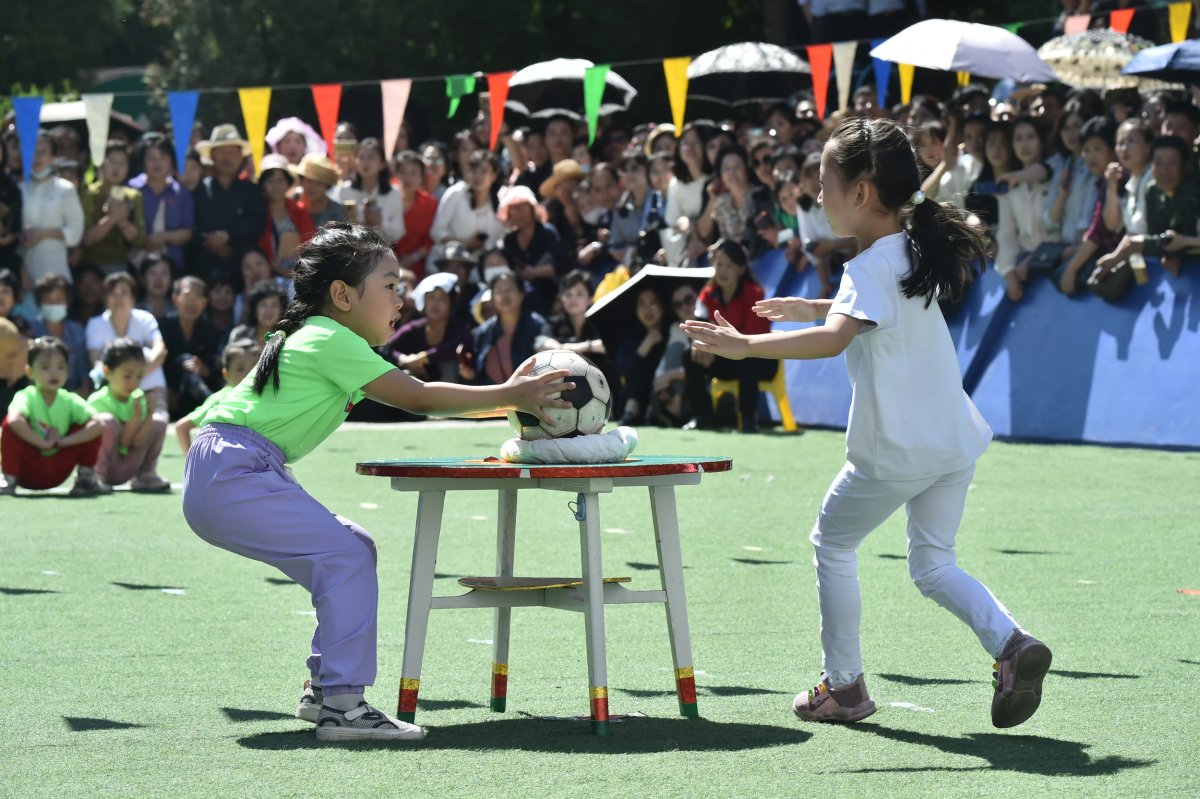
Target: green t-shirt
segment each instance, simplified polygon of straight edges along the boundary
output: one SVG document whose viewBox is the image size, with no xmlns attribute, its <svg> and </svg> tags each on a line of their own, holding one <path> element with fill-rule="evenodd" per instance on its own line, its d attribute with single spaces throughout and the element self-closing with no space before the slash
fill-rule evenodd
<svg viewBox="0 0 1200 799">
<path fill-rule="evenodd" d="M 87 401 L 97 413 L 106 413 L 112 415 L 118 422 L 127 423 L 131 421 L 135 403 L 139 403 L 144 418 L 147 409 L 144 391 L 139 388 L 134 390 L 124 402 L 117 400 L 112 394 L 108 385 L 90 395 Z"/>
<path fill-rule="evenodd" d="M 52 404 L 47 405 L 38 389 L 31 385 L 15 394 L 9 407 L 8 417 L 21 416 L 43 437 L 53 428 L 61 436 L 68 435 L 72 426 L 84 424 L 92 418 L 95 414 L 88 402 L 77 395 L 64 389 L 59 389 Z M 42 450 L 42 454 L 47 457 L 57 454 L 58 448 L 48 450 Z"/>
<path fill-rule="evenodd" d="M 269 380 L 260 396 L 252 390 L 258 366 L 201 420 L 201 426 L 217 423 L 239 425 L 254 430 L 276 444 L 290 463 L 296 461 L 309 453 L 335 430 L 346 418 L 353 406 L 365 396 L 361 388 L 396 367 L 374 352 L 364 339 L 330 318 L 317 316 L 309 318 L 301 329 L 287 337 L 279 358 L 280 391 L 276 392 Z"/>
<path fill-rule="evenodd" d="M 232 390 L 233 386 L 226 386 L 209 395 L 197 408 L 187 415 L 186 419 L 199 427 L 204 417 L 210 409 L 223 400 Z"/>
</svg>

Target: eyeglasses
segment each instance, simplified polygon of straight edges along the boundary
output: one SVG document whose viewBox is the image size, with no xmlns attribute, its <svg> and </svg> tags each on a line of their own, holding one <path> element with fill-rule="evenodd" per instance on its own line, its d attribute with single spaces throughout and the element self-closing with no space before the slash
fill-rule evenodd
<svg viewBox="0 0 1200 799">
<path fill-rule="evenodd" d="M 673 301 L 672 304 L 673 308 L 678 309 L 693 305 L 697 302 L 697 295 L 691 295 Z"/>
</svg>

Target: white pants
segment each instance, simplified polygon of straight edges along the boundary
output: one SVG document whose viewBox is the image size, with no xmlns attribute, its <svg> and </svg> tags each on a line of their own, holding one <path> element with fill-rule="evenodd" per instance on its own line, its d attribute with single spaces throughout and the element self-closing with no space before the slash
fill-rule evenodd
<svg viewBox="0 0 1200 799">
<path fill-rule="evenodd" d="M 825 498 L 810 539 L 814 546 L 820 609 L 824 670 L 837 684 L 852 681 L 862 670 L 859 636 L 861 611 L 856 552 L 862 541 L 902 505 L 907 505 L 908 570 L 918 589 L 972 628 L 983 646 L 994 658 L 1018 626 L 1007 610 L 984 585 L 957 566 L 954 544 L 974 466 L 943 476 L 914 481 L 875 481 L 847 462 L 834 481 Z"/>
</svg>

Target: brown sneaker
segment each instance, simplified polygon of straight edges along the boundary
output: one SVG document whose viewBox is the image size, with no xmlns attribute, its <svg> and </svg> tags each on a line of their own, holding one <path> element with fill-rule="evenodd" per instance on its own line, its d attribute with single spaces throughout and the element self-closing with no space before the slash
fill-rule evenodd
<svg viewBox="0 0 1200 799">
<path fill-rule="evenodd" d="M 813 690 L 796 695 L 793 704 L 793 711 L 801 720 L 849 723 L 859 721 L 873 714 L 876 710 L 876 706 L 868 695 L 863 676 L 860 674 L 854 683 L 839 689 L 830 689 L 823 679 Z"/>
<path fill-rule="evenodd" d="M 993 683 L 995 690 L 992 701 L 992 720 L 995 727 L 1000 728 L 1014 727 L 1028 720 L 1040 706 L 1043 680 L 1052 663 L 1052 654 L 1049 648 L 1038 640 L 1018 631 L 1010 638 L 994 667 Z"/>
</svg>

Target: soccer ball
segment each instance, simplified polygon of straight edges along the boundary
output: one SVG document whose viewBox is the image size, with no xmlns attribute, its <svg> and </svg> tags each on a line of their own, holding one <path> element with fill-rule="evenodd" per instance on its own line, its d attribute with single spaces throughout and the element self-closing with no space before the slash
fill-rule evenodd
<svg viewBox="0 0 1200 799">
<path fill-rule="evenodd" d="M 575 383 L 575 388 L 562 394 L 560 398 L 571 401 L 573 408 L 548 407 L 543 410 L 552 422 L 544 422 L 534 415 L 521 411 L 508 411 L 508 419 L 521 438 L 526 441 L 596 434 L 602 431 L 609 417 L 612 403 L 612 394 L 604 374 L 584 356 L 565 350 L 549 350 L 536 354 L 531 374 L 536 376 L 547 371 L 565 369 L 570 373 L 564 380 Z"/>
</svg>

